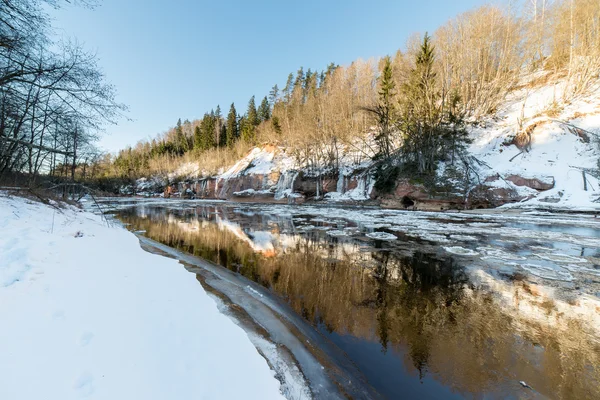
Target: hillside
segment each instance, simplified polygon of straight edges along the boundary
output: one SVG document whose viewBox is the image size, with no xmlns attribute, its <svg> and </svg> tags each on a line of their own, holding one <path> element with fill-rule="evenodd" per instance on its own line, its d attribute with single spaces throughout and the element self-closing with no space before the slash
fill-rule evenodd
<svg viewBox="0 0 600 400">
<path fill-rule="evenodd" d="M 467 149 L 470 170 L 466 172 L 470 182 L 463 190 L 442 194 L 432 192 L 420 184 L 400 179 L 391 195 L 375 192 L 374 162 L 364 156 L 360 157 L 351 146 L 342 146 L 339 167 L 305 168 L 288 149 L 280 146 L 266 145 L 256 147 L 232 165 L 224 167 L 216 175 L 207 175 L 201 163 L 187 162 L 168 175 L 145 178 L 137 181 L 136 193 L 150 195 L 162 192 L 168 184 L 177 184 L 173 192 L 189 197 L 262 201 L 299 202 L 311 199 L 335 202 L 350 202 L 376 200 L 387 207 L 427 209 L 501 206 L 525 208 L 595 210 L 600 209 L 598 175 L 598 136 L 600 132 L 600 88 L 569 102 L 561 100 L 561 84 L 555 83 L 515 91 L 502 103 L 495 115 L 467 128 L 472 142 Z M 445 163 L 440 163 L 437 172 L 439 180 L 444 180 Z M 122 190 L 130 194 L 133 188 L 127 187 Z M 464 182 L 457 182 L 455 186 L 464 186 Z"/>
</svg>

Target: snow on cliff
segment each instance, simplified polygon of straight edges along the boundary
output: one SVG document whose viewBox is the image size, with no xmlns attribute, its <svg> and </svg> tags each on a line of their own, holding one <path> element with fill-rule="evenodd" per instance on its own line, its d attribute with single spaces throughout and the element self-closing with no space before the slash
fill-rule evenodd
<svg viewBox="0 0 600 400">
<path fill-rule="evenodd" d="M 474 140 L 469 149 L 469 153 L 485 164 L 479 170 L 480 178 L 489 180 L 494 176 L 500 177 L 491 186 L 510 188 L 529 198 L 519 203 L 508 205 L 504 207 L 520 207 L 591 210 L 600 210 L 600 204 L 595 202 L 600 195 L 599 181 L 593 176 L 586 172 L 587 191 L 585 187 L 582 171 L 597 170 L 600 151 L 598 140 L 600 136 L 600 89 L 590 95 L 565 103 L 558 100 L 562 95 L 562 85 L 548 85 L 537 88 L 517 91 L 510 95 L 505 104 L 494 117 L 472 129 L 471 135 Z M 524 151 L 511 143 L 518 132 L 529 132 L 531 143 Z M 514 182 L 533 179 L 554 187 L 541 191 L 524 186 L 518 186 Z M 517 175 L 521 179 L 509 179 Z"/>
<path fill-rule="evenodd" d="M 519 202 L 505 205 L 504 207 L 593 210 L 600 210 L 600 183 L 597 178 L 600 153 L 600 80 L 591 94 L 568 100 L 564 99 L 565 82 L 535 86 L 524 80 L 522 89 L 513 91 L 494 115 L 469 127 L 472 143 L 467 150 L 473 158 L 472 166 L 477 176 L 471 181 L 489 191 L 498 190 L 502 193 L 512 193 Z M 374 183 L 368 151 L 370 145 L 358 152 L 357 146 L 340 146 L 335 151 L 340 155 L 339 170 L 304 168 L 283 148 L 270 145 L 253 148 L 255 149 L 215 178 L 224 181 L 244 176 L 261 175 L 265 178 L 262 188 L 242 188 L 234 194 L 241 196 L 251 196 L 257 193 L 274 193 L 276 197 L 293 197 L 296 189 L 294 182 L 298 175 L 318 180 L 325 176 L 337 176 L 338 181 L 327 188 L 327 193 L 320 192 L 323 188 L 317 185 L 316 196 L 332 201 L 357 201 L 369 199 Z M 178 174 L 186 173 L 191 177 L 197 177 L 199 168 L 187 164 L 178 169 Z M 543 78 L 539 76 L 529 76 L 529 80 Z M 523 137 L 528 140 L 527 146 L 522 144 Z"/>
<path fill-rule="evenodd" d="M 83 397 L 93 399 L 280 399 L 280 385 L 264 358 L 259 354 L 244 331 L 218 310 L 216 305 L 193 276 L 176 261 L 143 251 L 134 235 L 119 227 L 107 227 L 98 216 L 73 208 L 58 209 L 20 198 L 5 197 L 0 193 L 0 319 L 0 399 L 74 399 Z"/>
</svg>

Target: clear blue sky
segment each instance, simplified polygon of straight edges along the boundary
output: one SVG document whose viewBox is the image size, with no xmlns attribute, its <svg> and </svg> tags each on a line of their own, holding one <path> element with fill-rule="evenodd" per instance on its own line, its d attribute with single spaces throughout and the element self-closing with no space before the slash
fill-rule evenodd
<svg viewBox="0 0 600 400">
<path fill-rule="evenodd" d="M 359 0 L 250 1 L 216 0 L 104 0 L 96 10 L 67 6 L 53 14 L 56 34 L 76 39 L 99 56 L 99 63 L 109 81 L 117 87 L 119 100 L 130 107 L 129 117 L 134 121 L 123 120 L 116 126 L 108 126 L 99 145 L 106 150 L 114 151 L 165 131 L 175 125 L 178 118 L 193 120 L 219 104 L 225 114 L 233 100 L 238 111 L 244 111 L 251 96 L 255 94 L 259 102 L 275 83 L 283 87 L 288 74 L 301 67 L 322 70 L 331 62 L 345 66 L 355 59 L 377 57 L 393 53 L 404 46 L 407 38 L 414 32 L 432 32 L 449 18 L 482 4 L 484 0 Z"/>
</svg>

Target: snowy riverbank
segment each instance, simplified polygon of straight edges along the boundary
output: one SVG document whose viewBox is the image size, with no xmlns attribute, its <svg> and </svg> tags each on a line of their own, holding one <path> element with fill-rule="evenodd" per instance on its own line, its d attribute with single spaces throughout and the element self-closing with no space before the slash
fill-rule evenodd
<svg viewBox="0 0 600 400">
<path fill-rule="evenodd" d="M 23 199 L 6 197 L 0 193 L 0 319 L 0 399 L 152 399 L 217 398 L 272 399 L 281 398 L 280 385 L 264 358 L 257 351 L 244 331 L 218 310 L 214 300 L 207 295 L 195 278 L 176 261 L 145 252 L 134 235 L 119 227 L 109 227 L 97 216 L 74 208 L 60 209 Z"/>
</svg>

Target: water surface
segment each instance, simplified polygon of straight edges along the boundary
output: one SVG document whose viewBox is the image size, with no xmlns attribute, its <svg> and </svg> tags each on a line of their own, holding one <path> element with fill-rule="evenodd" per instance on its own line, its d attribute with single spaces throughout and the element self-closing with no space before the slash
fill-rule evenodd
<svg viewBox="0 0 600 400">
<path fill-rule="evenodd" d="M 391 399 L 488 398 L 546 398 L 587 399 L 600 398 L 600 344 L 599 339 L 600 317 L 600 227 L 593 218 L 584 216 L 518 215 L 478 215 L 401 212 L 373 209 L 190 202 L 122 202 L 115 205 L 115 213 L 130 229 L 162 243 L 210 261 L 260 284 L 289 304 L 293 310 L 345 353 L 382 397 Z"/>
</svg>

